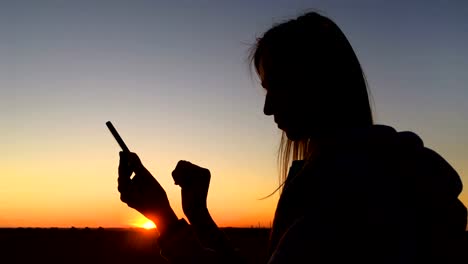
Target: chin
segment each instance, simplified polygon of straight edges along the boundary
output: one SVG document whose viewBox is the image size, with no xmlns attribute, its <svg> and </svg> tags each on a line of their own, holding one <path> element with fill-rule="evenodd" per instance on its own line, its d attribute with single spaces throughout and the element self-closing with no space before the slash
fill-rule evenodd
<svg viewBox="0 0 468 264">
<path fill-rule="evenodd" d="M 289 130 L 283 130 L 286 134 L 289 140 L 293 141 L 297 141 L 308 138 L 302 133 L 297 132 L 299 131 Z"/>
</svg>

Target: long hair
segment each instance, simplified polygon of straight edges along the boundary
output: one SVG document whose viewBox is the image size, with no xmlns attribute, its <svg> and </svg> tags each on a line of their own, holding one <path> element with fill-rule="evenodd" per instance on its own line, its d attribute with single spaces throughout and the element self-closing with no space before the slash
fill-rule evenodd
<svg viewBox="0 0 468 264">
<path fill-rule="evenodd" d="M 319 85 L 312 87 L 302 87 L 298 89 L 309 89 L 314 91 L 314 96 L 319 96 L 320 118 L 324 134 L 335 131 L 343 127 L 361 127 L 373 125 L 373 120 L 366 78 L 355 53 L 346 37 L 337 25 L 330 19 L 315 12 L 310 12 L 293 19 L 275 25 L 261 36 L 252 48 L 249 56 L 251 64 L 259 76 L 260 63 L 265 68 L 264 64 L 270 62 L 272 57 L 276 63 L 296 66 L 301 75 L 310 76 L 319 76 L 314 79 Z M 293 160 L 302 159 L 309 159 L 315 156 L 316 144 L 311 137 L 291 141 L 283 131 L 278 154 L 278 160 L 280 175 L 280 184 L 285 182 L 290 164 Z M 291 86 L 286 89 L 293 89 Z"/>
</svg>

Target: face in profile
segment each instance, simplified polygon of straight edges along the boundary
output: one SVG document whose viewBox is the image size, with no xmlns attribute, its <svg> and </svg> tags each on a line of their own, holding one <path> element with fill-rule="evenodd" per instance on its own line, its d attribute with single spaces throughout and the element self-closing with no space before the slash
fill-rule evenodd
<svg viewBox="0 0 468 264">
<path fill-rule="evenodd" d="M 278 128 L 284 131 L 290 140 L 298 140 L 310 137 L 317 125 L 313 122 L 318 120 L 313 116 L 318 112 L 313 110 L 319 104 L 314 102 L 313 94 L 311 92 L 311 85 L 308 80 L 312 80 L 311 76 L 305 76 L 295 67 L 289 67 L 279 66 L 287 64 L 281 64 L 276 66 L 264 59 L 259 65 L 258 73 L 263 87 L 266 91 L 264 110 L 264 115 L 273 116 Z"/>
<path fill-rule="evenodd" d="M 255 68 L 266 91 L 264 110 L 265 115 L 272 116 L 280 129 L 284 131 L 288 138 L 293 141 L 308 139 L 325 140 L 336 135 L 339 131 L 349 128 L 368 126 L 373 124 L 372 113 L 368 96 L 366 80 L 358 60 L 349 42 L 339 28 L 329 19 L 314 13 L 310 13 L 299 18 L 276 26 L 269 30 L 264 35 L 257 43 L 252 58 Z"/>
</svg>

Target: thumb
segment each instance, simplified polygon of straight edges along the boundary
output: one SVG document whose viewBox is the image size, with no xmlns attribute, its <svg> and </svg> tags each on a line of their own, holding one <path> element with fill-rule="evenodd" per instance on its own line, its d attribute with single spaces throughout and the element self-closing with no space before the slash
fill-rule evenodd
<svg viewBox="0 0 468 264">
<path fill-rule="evenodd" d="M 118 172 L 119 178 L 130 178 L 131 175 L 133 171 L 132 168 L 132 166 L 130 166 L 129 159 L 129 154 L 130 153 L 121 151 L 122 152 L 119 152 L 120 159 L 119 161 Z"/>
<path fill-rule="evenodd" d="M 135 173 L 144 169 L 144 167 L 140 159 L 136 153 L 130 152 L 128 154 L 128 161 L 130 165 L 133 169 L 135 172 Z"/>
</svg>

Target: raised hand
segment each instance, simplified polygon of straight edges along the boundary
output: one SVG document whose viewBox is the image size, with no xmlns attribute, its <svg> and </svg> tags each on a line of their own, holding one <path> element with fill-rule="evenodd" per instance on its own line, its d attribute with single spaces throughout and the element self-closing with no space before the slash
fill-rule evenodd
<svg viewBox="0 0 468 264">
<path fill-rule="evenodd" d="M 205 221 L 208 213 L 207 206 L 207 197 L 211 175 L 209 170 L 198 166 L 186 161 L 179 161 L 172 174 L 175 184 L 181 186 L 183 212 L 191 223 L 194 224 L 201 221 Z"/>
<path fill-rule="evenodd" d="M 182 205 L 184 213 L 190 222 L 199 240 L 204 246 L 226 255 L 230 255 L 233 258 L 237 258 L 236 253 L 230 241 L 224 233 L 218 227 L 212 218 L 207 208 L 207 197 L 211 175 L 209 170 L 193 164 L 187 161 L 179 161 L 172 174 L 175 184 L 181 186 L 182 200 Z"/>
<path fill-rule="evenodd" d="M 120 152 L 120 161 L 118 171 L 118 190 L 120 193 L 120 200 L 136 210 L 152 221 L 157 225 L 160 232 L 167 224 L 177 221 L 177 217 L 170 206 L 166 193 L 162 187 L 146 168 L 145 168 L 136 154 L 131 152 Z M 134 172 L 133 178 L 131 177 Z"/>
</svg>

